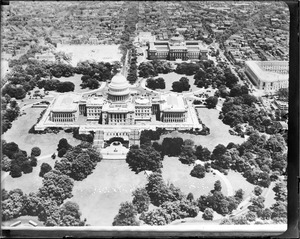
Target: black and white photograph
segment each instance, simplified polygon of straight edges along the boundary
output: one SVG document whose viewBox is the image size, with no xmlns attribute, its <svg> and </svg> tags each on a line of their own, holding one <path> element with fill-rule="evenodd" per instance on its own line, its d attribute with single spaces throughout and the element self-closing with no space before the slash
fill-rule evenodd
<svg viewBox="0 0 300 239">
<path fill-rule="evenodd" d="M 290 12 L 287 3 L 278 1 L 8 1 L 7 5 L 1 5 L 1 202 L 2 231 L 51 229 L 59 232 L 60 228 L 82 230 L 96 229 L 119 230 L 179 230 L 187 231 L 235 229 L 252 230 L 266 229 L 275 235 L 283 234 L 288 228 L 288 166 L 290 22 Z"/>
</svg>

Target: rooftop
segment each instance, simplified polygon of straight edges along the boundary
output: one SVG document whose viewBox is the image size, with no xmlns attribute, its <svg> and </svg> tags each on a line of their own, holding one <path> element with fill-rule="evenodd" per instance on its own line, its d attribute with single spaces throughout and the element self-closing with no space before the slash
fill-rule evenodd
<svg viewBox="0 0 300 239">
<path fill-rule="evenodd" d="M 78 104 L 76 104 L 80 101 L 81 97 L 82 96 L 74 93 L 66 93 L 68 94 L 59 95 L 55 101 L 53 105 L 51 110 L 55 112 L 72 112 L 77 110 Z"/>
<path fill-rule="evenodd" d="M 246 61 L 245 63 L 253 72 L 256 76 L 260 78 L 261 81 L 266 82 L 271 82 L 287 80 L 289 79 L 289 74 L 282 74 L 275 72 L 269 71 L 267 71 L 263 68 L 267 67 L 264 65 L 267 64 L 271 66 L 274 65 L 277 67 L 283 66 L 284 67 L 288 67 L 288 62 L 284 61 L 269 61 L 265 62 L 257 61 Z"/>
</svg>

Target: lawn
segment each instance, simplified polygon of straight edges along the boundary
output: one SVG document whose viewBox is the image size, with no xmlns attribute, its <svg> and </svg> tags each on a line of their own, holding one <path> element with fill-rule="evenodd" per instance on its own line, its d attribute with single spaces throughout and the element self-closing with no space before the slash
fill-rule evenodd
<svg viewBox="0 0 300 239">
<path fill-rule="evenodd" d="M 244 199 L 249 196 L 252 196 L 253 188 L 254 190 L 255 185 L 254 185 L 250 183 L 239 173 L 232 170 L 229 170 L 228 175 L 226 176 L 231 183 L 235 191 L 239 190 L 237 189 L 242 189 L 245 191 L 244 198 Z"/>
<path fill-rule="evenodd" d="M 20 189 L 25 193 L 28 194 L 31 192 L 37 192 L 38 190 L 42 185 L 42 179 L 39 175 L 41 164 L 45 162 L 49 164 L 53 169 L 55 161 L 50 156 L 45 159 L 39 160 L 38 159 L 37 166 L 33 167 L 33 171 L 31 173 L 27 174 L 22 174 L 22 176 L 18 178 L 13 178 L 6 172 L 1 171 L 2 175 L 1 183 L 2 187 L 3 188 L 4 188 L 8 191 L 19 188 Z"/>
<path fill-rule="evenodd" d="M 154 78 L 162 77 L 165 81 L 166 87 L 164 90 L 161 91 L 171 91 L 172 89 L 172 84 L 174 81 L 178 81 L 181 79 L 179 78 L 185 77 L 189 79 L 189 83 L 191 87 L 190 86 L 191 91 L 195 91 L 201 89 L 194 85 L 194 78 L 193 80 L 194 75 L 190 76 L 185 75 L 181 74 L 178 74 L 174 72 L 169 72 L 171 73 L 163 74 L 158 74 L 158 76 Z M 185 91 L 182 93 L 187 92 L 189 91 Z"/>
<path fill-rule="evenodd" d="M 218 118 L 219 114 L 219 111 L 215 109 L 199 108 L 196 110 L 199 112 L 200 118 L 205 125 L 210 128 L 210 134 L 206 136 L 198 135 L 194 135 L 186 133 L 181 133 L 174 131 L 166 135 L 162 135 L 159 141 L 161 143 L 164 137 L 182 137 L 184 141 L 186 139 L 190 139 L 194 141 L 196 145 L 201 145 L 207 148 L 212 151 L 216 145 L 221 144 L 226 145 L 231 142 L 235 143 L 240 144 L 244 142 L 244 138 L 238 136 L 230 135 L 229 132 L 230 126 L 226 125 Z"/>
<path fill-rule="evenodd" d="M 26 114 L 18 117 L 12 124 L 12 128 L 10 129 L 2 135 L 2 139 L 6 140 L 6 142 L 14 142 L 18 145 L 21 150 L 26 150 L 29 155 L 32 148 L 36 146 L 41 149 L 41 155 L 45 155 L 52 154 L 56 152 L 57 144 L 61 138 L 66 138 L 71 145 L 76 145 L 80 143 L 80 140 L 73 138 L 72 134 L 61 131 L 57 134 L 53 133 L 41 134 L 29 134 L 28 132 L 31 127 L 36 123 L 39 116 L 43 109 L 39 108 L 30 108 L 23 110 Z"/>
<path fill-rule="evenodd" d="M 132 201 L 132 191 L 139 187 L 144 187 L 147 181 L 146 176 L 143 172 L 136 174 L 129 169 L 125 160 L 102 160 L 97 166 L 92 174 L 82 181 L 76 182 L 73 191 L 74 197 L 70 200 L 79 204 L 82 214 L 82 218 L 87 218 L 87 223 L 96 226 L 112 226 L 113 219 L 117 214 L 121 203 L 127 201 Z"/>
<path fill-rule="evenodd" d="M 53 167 L 55 160 L 51 159 L 50 154 L 57 153 L 56 149 L 58 143 L 61 138 L 66 138 L 70 144 L 74 146 L 80 143 L 80 141 L 74 138 L 71 133 L 68 134 L 62 131 L 57 134 L 52 133 L 42 134 L 29 134 L 28 131 L 35 123 L 40 114 L 43 109 L 37 108 L 29 108 L 25 110 L 26 114 L 21 116 L 15 121 L 14 121 L 11 129 L 4 133 L 2 139 L 6 140 L 6 142 L 13 142 L 17 143 L 20 149 L 27 151 L 27 154 L 30 154 L 32 148 L 36 146 L 41 149 L 41 156 L 49 155 L 50 156 L 38 161 L 38 165 L 33 168 L 33 172 L 28 174 L 24 174 L 19 178 L 13 178 L 9 175 L 3 172 L 1 181 L 2 185 L 7 190 L 11 190 L 16 188 L 20 188 L 24 193 L 35 192 L 42 184 L 42 180 L 38 175 L 40 171 L 40 166 L 43 162 L 47 162 Z M 4 180 L 3 175 L 5 178 Z"/>
<path fill-rule="evenodd" d="M 68 53 L 72 53 L 72 57 L 71 64 L 74 66 L 76 66 L 78 62 L 88 60 L 94 60 L 98 62 L 101 61 L 105 62 L 120 61 L 122 55 L 119 50 L 119 45 L 63 45 L 59 44 L 57 48 L 57 52 L 62 51 Z"/>
<path fill-rule="evenodd" d="M 82 75 L 80 74 L 75 74 L 74 76 L 68 77 L 64 77 L 56 78 L 61 82 L 69 81 L 73 83 L 74 83 L 75 86 L 74 91 L 76 93 L 81 93 L 86 92 L 91 90 L 88 88 L 82 89 L 80 85 L 82 83 L 81 79 Z"/>
<path fill-rule="evenodd" d="M 178 157 L 171 157 L 165 156 L 163 162 L 163 166 L 162 173 L 163 177 L 166 182 L 171 183 L 180 188 L 184 194 L 193 193 L 195 199 L 200 197 L 200 195 L 207 195 L 214 187 L 215 181 L 220 180 L 223 187 L 222 192 L 227 196 L 227 191 L 225 188 L 225 184 L 223 180 L 217 175 L 213 175 L 213 173 L 206 173 L 205 177 L 201 179 L 190 176 L 190 173 L 193 168 L 193 165 L 186 165 L 181 163 L 178 159 Z"/>
<path fill-rule="evenodd" d="M 37 225 L 38 226 L 43 226 L 43 223 L 39 221 L 38 222 L 38 218 L 37 216 L 33 217 L 35 216 L 22 216 L 8 221 L 4 221 L 2 222 L 2 226 L 9 226 L 14 223 L 18 221 L 21 221 L 20 227 L 32 227 L 33 229 L 33 226 L 29 224 L 29 222 L 30 220 L 35 222 Z"/>
</svg>

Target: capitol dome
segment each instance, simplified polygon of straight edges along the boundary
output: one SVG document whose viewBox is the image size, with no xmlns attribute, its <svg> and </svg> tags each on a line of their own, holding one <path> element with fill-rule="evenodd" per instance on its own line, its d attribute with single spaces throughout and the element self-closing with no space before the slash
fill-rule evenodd
<svg viewBox="0 0 300 239">
<path fill-rule="evenodd" d="M 121 101 L 126 100 L 129 96 L 130 91 L 129 90 L 129 84 L 125 77 L 120 73 L 117 73 L 112 79 L 109 85 L 107 86 L 109 87 L 108 92 L 109 97 L 108 98 L 113 101 Z"/>
</svg>

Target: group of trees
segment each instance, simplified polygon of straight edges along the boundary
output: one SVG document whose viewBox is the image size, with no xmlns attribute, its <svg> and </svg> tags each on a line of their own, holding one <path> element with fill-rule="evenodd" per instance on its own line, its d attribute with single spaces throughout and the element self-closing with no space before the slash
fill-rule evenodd
<svg viewBox="0 0 300 239">
<path fill-rule="evenodd" d="M 94 132 L 89 132 L 89 134 L 79 134 L 79 128 L 73 128 L 73 137 L 79 140 L 85 141 L 91 143 L 93 143 L 94 137 Z"/>
<path fill-rule="evenodd" d="M 130 58 L 129 56 L 130 61 L 130 65 L 129 70 L 127 76 L 127 80 L 128 80 L 130 84 L 134 84 L 137 80 L 137 55 L 136 48 L 131 48 L 130 52 Z"/>
<path fill-rule="evenodd" d="M 15 178 L 17 177 L 21 177 L 23 173 L 28 174 L 26 173 L 31 173 L 33 169 L 33 167 L 37 166 L 37 158 L 41 153 L 41 152 L 40 148 L 36 147 L 32 148 L 30 156 L 28 156 L 26 151 L 19 149 L 18 145 L 16 143 L 12 142 L 8 143 L 4 140 L 2 140 L 2 151 L 3 155 L 2 160 L 1 159 L 2 170 L 10 173 L 11 177 Z"/>
<path fill-rule="evenodd" d="M 166 74 L 173 71 L 172 64 L 171 66 L 170 62 L 159 60 L 151 60 L 153 61 L 142 62 L 139 66 L 138 68 L 139 72 L 139 76 L 145 78 L 154 77 L 161 73 L 164 74 Z"/>
<path fill-rule="evenodd" d="M 156 79 L 155 79 L 151 77 L 152 78 L 147 79 L 147 83 L 146 81 L 147 85 L 146 86 L 151 89 L 153 90 L 158 89 L 165 89 L 165 80 L 161 77 L 160 77 Z"/>
<path fill-rule="evenodd" d="M 232 213 L 232 211 L 236 209 L 243 199 L 244 191 L 240 189 L 236 191 L 234 196 L 224 196 L 222 192 L 221 193 L 222 188 L 221 183 L 218 179 L 214 185 L 214 189 L 207 195 L 201 195 L 197 201 L 198 205 L 200 211 L 205 212 L 202 217 L 206 220 L 211 220 L 210 210 L 208 211 L 205 209 L 209 208 L 218 213 L 224 216 Z"/>
<path fill-rule="evenodd" d="M 20 113 L 20 109 L 16 101 L 15 100 L 11 100 L 11 97 L 7 94 L 1 97 L 1 107 L 2 129 L 2 133 L 6 132 L 7 130 L 11 128 L 12 124 L 11 123 L 18 117 Z"/>
<path fill-rule="evenodd" d="M 60 82 L 59 80 L 55 79 L 50 79 L 48 80 L 41 80 L 37 82 L 37 86 L 41 89 L 42 88 L 47 91 L 68 92 L 73 91 L 74 91 L 75 87 L 74 83 L 73 83 L 69 81 Z"/>
<path fill-rule="evenodd" d="M 211 155 L 211 166 L 225 173 L 230 169 L 240 172 L 250 183 L 264 187 L 268 187 L 272 181 L 277 180 L 279 175 L 283 175 L 285 172 L 287 163 L 286 144 L 282 136 L 278 134 L 270 136 L 268 140 L 265 135 L 261 135 L 256 131 L 254 131 L 245 142 L 240 145 L 229 143 L 226 148 L 224 145 L 220 144 L 216 146 Z"/>
<path fill-rule="evenodd" d="M 93 148 L 91 143 L 83 142 L 77 146 L 73 147 L 68 144 L 67 140 L 61 139 L 58 145 L 58 151 L 59 149 L 58 155 L 62 159 L 55 161 L 54 169 L 70 177 L 75 180 L 80 181 L 84 179 L 89 175 L 90 175 L 96 166 L 99 161 L 103 160 L 100 154 L 97 150 Z M 66 152 L 62 155 L 59 155 L 61 151 Z"/>
<path fill-rule="evenodd" d="M 116 72 L 116 69 L 120 67 L 120 63 L 118 62 L 109 63 L 88 61 L 83 61 L 78 63 L 76 68 L 74 69 L 75 73 L 84 75 L 81 78 L 82 83 L 79 85 L 83 88 L 86 88 L 95 89 L 99 88 L 100 82 L 106 81 L 111 79 Z"/>
<path fill-rule="evenodd" d="M 180 81 L 174 81 L 172 84 L 172 89 L 174 92 L 178 92 L 187 91 L 190 89 L 189 79 L 185 77 L 183 77 L 178 80 Z"/>
<path fill-rule="evenodd" d="M 4 189 L 2 189 L 2 220 L 5 221 L 22 216 L 37 216 L 39 220 L 43 222 L 45 226 L 84 226 L 86 220 L 82 221 L 80 220 L 81 214 L 78 204 L 71 201 L 63 202 L 63 200 L 58 200 L 59 197 L 66 199 L 71 197 L 70 191 L 73 187 L 73 183 L 56 172 L 49 172 L 44 176 L 43 185 L 39 190 L 39 192 L 35 193 L 24 194 L 21 189 L 15 189 L 8 192 Z"/>
<path fill-rule="evenodd" d="M 2 95 L 8 94 L 11 97 L 18 99 L 23 99 L 28 91 L 32 90 L 36 85 L 40 88 L 45 88 L 47 90 L 56 90 L 60 92 L 74 91 L 74 84 L 71 82 L 59 82 L 59 80 L 51 78 L 69 77 L 75 74 L 80 74 L 85 75 L 82 86 L 85 87 L 97 88 L 99 84 L 99 81 L 104 81 L 109 80 L 113 76 L 115 67 L 119 66 L 119 62 L 109 63 L 84 61 L 78 63 L 76 67 L 60 62 L 56 63 L 46 62 L 40 62 L 36 60 L 33 60 L 27 57 L 23 58 L 21 65 L 13 65 L 13 69 L 8 76 L 8 84 L 6 84 L 2 91 Z M 98 85 L 96 82 L 97 79 Z"/>
<path fill-rule="evenodd" d="M 194 84 L 201 88 L 202 87 L 207 88 L 210 86 L 213 88 L 221 88 L 227 87 L 230 89 L 235 85 L 238 83 L 238 78 L 233 74 L 229 68 L 227 68 L 224 70 L 217 66 L 211 65 L 206 65 L 202 64 L 202 65 L 196 73 L 195 72 L 194 79 L 195 79 Z"/>
<path fill-rule="evenodd" d="M 281 131 L 281 126 L 277 123 L 285 116 L 286 112 L 281 112 L 279 111 L 275 112 L 275 116 L 266 112 L 262 109 L 258 110 L 253 103 L 258 103 L 258 99 L 255 96 L 248 94 L 248 87 L 237 84 L 236 83 L 230 91 L 226 93 L 226 99 L 223 105 L 222 110 L 219 117 L 225 124 L 229 125 L 237 131 L 240 135 L 249 134 L 254 130 L 246 132 L 241 132 L 241 125 L 246 124 L 251 128 L 257 130 L 262 133 L 275 134 L 280 131 L 287 141 L 287 135 Z M 222 91 L 218 91 L 217 95 L 223 95 Z"/>
<path fill-rule="evenodd" d="M 147 170 L 155 172 L 159 172 L 162 167 L 162 155 L 151 146 L 145 145 L 141 145 L 141 148 L 135 145 L 131 147 L 129 152 L 127 153 L 126 160 L 129 166 L 129 168 L 137 174 L 138 173 Z"/>
<path fill-rule="evenodd" d="M 138 225 L 142 224 L 155 225 L 165 225 L 177 219 L 188 217 L 196 217 L 199 210 L 193 197 L 192 194 L 184 195 L 179 188 L 175 187 L 173 184 L 167 185 L 164 181 L 161 174 L 157 172 L 153 172 L 148 178 L 148 182 L 145 187 L 136 189 L 133 193 L 133 198 L 132 202 L 128 202 L 122 203 L 119 212 L 114 219 L 113 226 L 124 225 Z M 149 207 L 150 203 L 159 208 L 149 211 Z"/>
</svg>

